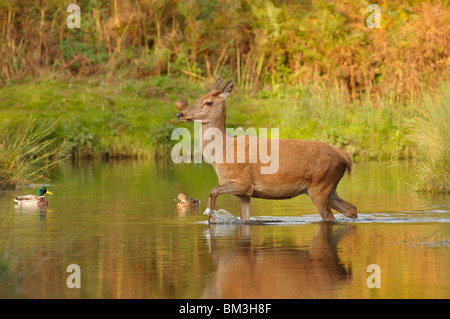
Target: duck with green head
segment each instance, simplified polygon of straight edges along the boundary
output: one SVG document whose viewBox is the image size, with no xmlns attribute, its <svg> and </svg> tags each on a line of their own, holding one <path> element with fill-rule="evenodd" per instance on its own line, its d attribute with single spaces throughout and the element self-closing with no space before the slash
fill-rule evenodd
<svg viewBox="0 0 450 319">
<path fill-rule="evenodd" d="M 28 195 L 18 196 L 13 200 L 18 204 L 14 207 L 19 208 L 38 208 L 47 207 L 48 205 L 48 201 L 44 194 L 48 194 L 53 195 L 53 193 L 52 193 L 45 188 L 47 187 L 39 187 L 37 191 L 37 195 Z"/>
</svg>

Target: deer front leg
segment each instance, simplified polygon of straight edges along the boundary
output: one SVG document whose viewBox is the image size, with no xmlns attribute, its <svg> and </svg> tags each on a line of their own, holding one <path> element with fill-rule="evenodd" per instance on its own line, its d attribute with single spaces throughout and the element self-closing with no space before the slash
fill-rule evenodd
<svg viewBox="0 0 450 319">
<path fill-rule="evenodd" d="M 250 203 L 249 199 L 252 191 L 251 187 L 236 183 L 229 183 L 214 187 L 211 191 L 210 196 L 210 208 L 209 223 L 216 223 L 215 214 L 214 215 L 216 197 L 221 194 L 230 194 L 238 196 L 238 198 L 244 197 L 248 197 L 248 203 L 246 204 L 241 203 L 241 199 L 239 199 L 240 206 L 241 212 L 241 218 L 244 217 L 246 221 L 249 217 L 250 207 Z M 243 209 L 248 212 L 243 217 Z"/>
</svg>

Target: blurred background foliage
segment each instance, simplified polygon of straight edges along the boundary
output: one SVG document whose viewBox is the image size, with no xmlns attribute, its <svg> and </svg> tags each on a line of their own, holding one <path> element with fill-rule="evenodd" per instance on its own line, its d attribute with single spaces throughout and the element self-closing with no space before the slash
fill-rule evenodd
<svg viewBox="0 0 450 319">
<path fill-rule="evenodd" d="M 66 26 L 68 1 L 50 0 L 0 0 L 0 81 L 4 83 L 9 80 L 36 76 L 49 70 L 62 71 L 70 75 L 106 75 L 107 79 L 118 77 L 141 79 L 149 76 L 170 75 L 187 77 L 193 81 L 212 80 L 218 75 L 233 76 L 239 87 L 257 91 L 268 86 L 272 89 L 280 85 L 299 86 L 320 82 L 343 89 L 349 100 L 357 98 L 362 94 L 369 94 L 376 99 L 386 95 L 398 100 L 416 98 L 423 86 L 437 86 L 449 72 L 449 41 L 450 9 L 448 1 L 375 1 L 381 9 L 381 28 L 370 29 L 366 26 L 367 6 L 374 1 L 343 1 L 197 0 L 176 1 L 172 0 L 93 0 L 69 1 L 81 7 L 81 29 L 70 29 Z"/>
</svg>

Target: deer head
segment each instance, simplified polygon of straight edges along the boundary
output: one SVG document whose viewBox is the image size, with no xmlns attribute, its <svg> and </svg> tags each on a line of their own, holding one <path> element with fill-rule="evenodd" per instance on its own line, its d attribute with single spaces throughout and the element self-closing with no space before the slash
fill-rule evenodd
<svg viewBox="0 0 450 319">
<path fill-rule="evenodd" d="M 198 120 L 202 122 L 202 124 L 213 123 L 219 123 L 221 119 L 225 116 L 225 100 L 228 95 L 230 95 L 233 89 L 233 82 L 232 78 L 225 86 L 221 76 L 216 81 L 212 90 L 200 98 L 192 105 L 177 113 L 177 118 L 183 121 L 189 121 Z"/>
</svg>

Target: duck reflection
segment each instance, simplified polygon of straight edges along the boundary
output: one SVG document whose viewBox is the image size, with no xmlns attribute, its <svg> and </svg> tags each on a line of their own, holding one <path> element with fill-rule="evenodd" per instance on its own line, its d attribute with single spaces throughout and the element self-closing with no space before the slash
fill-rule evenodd
<svg viewBox="0 0 450 319">
<path fill-rule="evenodd" d="M 190 215 L 199 214 L 199 208 L 197 207 L 183 207 L 177 206 L 176 209 L 176 211 L 179 217 L 184 217 Z"/>
<path fill-rule="evenodd" d="M 39 221 L 40 220 L 46 220 L 47 216 L 47 212 L 48 210 L 47 206 L 41 206 L 34 208 L 26 208 L 18 207 L 16 204 L 14 207 L 17 212 L 24 215 L 36 215 Z"/>
<path fill-rule="evenodd" d="M 230 228 L 220 228 L 227 225 L 210 225 L 211 252 L 214 262 L 219 267 L 209 281 L 203 293 L 203 298 L 223 298 L 227 299 L 240 298 L 329 298 L 334 296 L 335 288 L 351 283 L 351 269 L 346 269 L 341 263 L 338 257 L 337 248 L 338 241 L 355 230 L 357 226 L 353 225 L 338 225 L 331 223 L 321 222 L 316 235 L 307 248 L 268 248 L 251 246 L 250 225 L 233 226 L 240 227 L 239 241 L 236 247 L 221 250 L 216 243 L 217 236 L 224 232 L 230 232 Z"/>
</svg>

